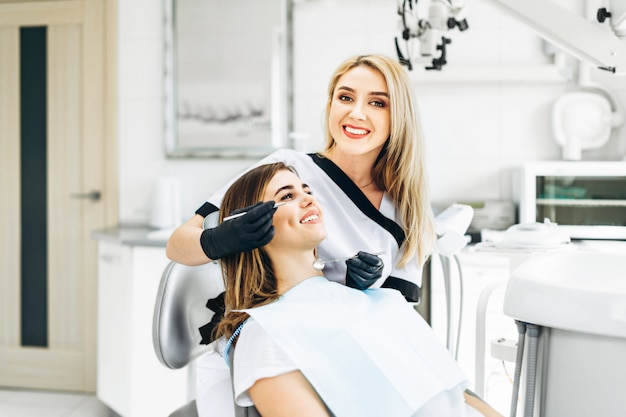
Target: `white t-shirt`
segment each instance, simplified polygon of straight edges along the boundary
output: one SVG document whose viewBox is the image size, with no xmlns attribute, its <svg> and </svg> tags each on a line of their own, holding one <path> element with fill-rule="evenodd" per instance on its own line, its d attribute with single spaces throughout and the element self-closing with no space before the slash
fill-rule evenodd
<svg viewBox="0 0 626 417">
<path fill-rule="evenodd" d="M 333 410 L 340 417 L 350 417 L 351 407 L 360 416 L 379 415 L 380 409 L 370 414 L 357 408 L 356 402 L 367 402 L 373 394 L 374 403 L 381 403 L 384 410 L 393 409 L 395 403 L 391 399 L 398 389 L 393 386 L 408 380 L 410 396 L 417 397 L 414 393 L 421 392 L 426 396 L 408 407 L 400 407 L 395 410 L 413 410 L 403 417 L 447 417 L 478 416 L 482 415 L 464 403 L 464 389 L 467 385 L 462 373 L 450 355 L 434 336 L 428 326 L 412 326 L 421 318 L 412 310 L 393 309 L 392 313 L 401 323 L 389 323 L 390 317 L 385 315 L 386 303 L 375 299 L 372 303 L 361 293 L 352 298 L 348 292 L 358 292 L 328 282 L 319 277 L 310 279 L 298 285 L 275 303 L 288 302 L 294 303 L 272 315 L 259 316 L 263 322 L 255 320 L 255 313 L 243 326 L 236 345 L 234 360 L 234 387 L 236 402 L 241 406 L 253 405 L 247 391 L 260 379 L 277 376 L 300 369 L 329 406 L 340 404 Z M 388 323 L 391 332 L 380 331 L 380 336 L 388 336 L 408 324 L 406 331 L 416 334 L 369 344 L 376 345 L 368 354 L 365 360 L 346 360 L 358 349 L 361 340 L 374 341 L 370 335 L 351 337 L 356 333 L 376 333 L 380 323 Z M 358 310 L 357 314 L 347 320 L 346 330 L 347 342 L 327 351 L 323 351 L 328 340 L 344 338 L 343 323 L 326 333 L 325 329 L 335 310 L 339 312 L 346 307 L 340 304 L 345 300 L 350 309 Z M 324 397 L 324 387 L 338 380 L 343 389 L 337 398 Z M 386 398 L 376 398 L 376 391 L 368 391 L 367 378 L 374 382 L 369 386 L 378 386 L 387 393 Z M 293 306 L 307 302 L 312 299 L 312 309 L 305 308 L 294 311 Z M 314 321 L 321 321 L 324 328 L 314 328 L 306 316 L 312 314 Z M 377 363 L 385 376 L 396 382 L 388 384 L 378 375 Z M 304 334 L 313 338 L 301 343 L 293 343 L 293 339 L 302 339 Z M 285 311 L 293 311 L 296 320 L 285 319 Z M 315 309 L 318 303 L 330 314 L 325 315 Z M 439 387 L 429 393 L 424 392 L 430 384 Z M 345 347 L 353 350 L 345 355 L 337 352 Z M 374 328 L 358 325 L 358 321 L 372 324 Z M 387 298 L 387 294 L 378 293 L 371 296 Z M 286 338 L 273 336 L 289 332 Z M 315 355 L 321 350 L 324 360 Z M 317 302 L 320 297 L 331 302 Z M 398 355 L 389 361 L 389 356 L 394 353 Z M 304 328 L 296 329 L 300 321 Z M 421 377 L 424 381 L 413 382 Z M 380 307 L 378 312 L 371 307 Z"/>
<path fill-rule="evenodd" d="M 277 376 L 297 370 L 298 368 L 279 346 L 277 346 L 259 324 L 253 319 L 249 319 L 245 324 L 237 341 L 235 359 L 236 363 L 233 372 L 235 399 L 239 406 L 250 406 L 254 404 L 248 394 L 248 390 L 258 379 Z"/>
<path fill-rule="evenodd" d="M 200 357 L 195 363 L 196 381 L 196 405 L 199 417 L 235 417 L 234 401 L 233 396 L 233 386 L 231 380 L 230 371 L 224 360 L 222 353 L 225 342 L 222 338 L 211 343 L 209 352 Z"/>
</svg>

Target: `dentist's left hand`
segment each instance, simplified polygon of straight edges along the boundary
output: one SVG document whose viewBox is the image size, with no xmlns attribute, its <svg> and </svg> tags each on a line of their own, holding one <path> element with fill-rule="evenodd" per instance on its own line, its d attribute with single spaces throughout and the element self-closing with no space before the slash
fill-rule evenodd
<svg viewBox="0 0 626 417">
<path fill-rule="evenodd" d="M 362 290 L 369 288 L 372 284 L 382 277 L 383 267 L 384 265 L 382 259 L 378 256 L 366 252 L 360 251 L 357 256 L 346 261 L 347 268 L 346 279 L 346 285 L 349 287 Z"/>
</svg>

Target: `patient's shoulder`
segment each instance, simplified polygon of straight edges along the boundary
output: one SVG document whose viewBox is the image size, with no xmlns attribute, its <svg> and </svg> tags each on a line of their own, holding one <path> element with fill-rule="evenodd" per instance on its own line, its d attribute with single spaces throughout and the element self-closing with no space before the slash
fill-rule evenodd
<svg viewBox="0 0 626 417">
<path fill-rule="evenodd" d="M 233 371 L 235 391 L 237 397 L 243 395 L 258 379 L 273 377 L 297 370 L 295 364 L 271 338 L 258 322 L 250 318 L 243 327 L 235 346 L 234 367 Z"/>
</svg>

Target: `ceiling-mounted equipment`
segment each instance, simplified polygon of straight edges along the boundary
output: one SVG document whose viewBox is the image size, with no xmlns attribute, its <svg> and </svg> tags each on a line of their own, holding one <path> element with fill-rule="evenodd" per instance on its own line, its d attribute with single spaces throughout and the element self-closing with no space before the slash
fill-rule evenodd
<svg viewBox="0 0 626 417">
<path fill-rule="evenodd" d="M 466 11 L 465 0 L 431 0 L 427 7 L 427 11 L 418 10 L 418 0 L 398 0 L 397 4 L 398 8 L 397 12 L 400 17 L 401 29 L 402 33 L 401 37 L 404 42 L 405 48 L 403 53 L 397 36 L 395 40 L 396 49 L 400 63 L 407 66 L 410 71 L 414 65 L 424 65 L 426 70 L 441 70 L 446 63 L 446 45 L 451 44 L 451 39 L 443 35 L 456 28 L 463 32 L 469 27 L 465 17 Z M 419 46 L 419 51 L 415 52 L 416 38 Z"/>
<path fill-rule="evenodd" d="M 526 25 L 538 33 L 538 35 L 579 59 L 601 69 L 617 74 L 626 74 L 626 2 L 622 0 L 608 0 L 608 7 L 598 9 L 594 21 L 589 20 L 551 1 L 541 0 L 487 0 L 492 4 Z"/>
<path fill-rule="evenodd" d="M 607 6 L 595 10 L 594 19 L 587 19 L 564 7 L 547 0 L 487 0 L 488 2 L 529 27 L 540 36 L 575 57 L 594 66 L 615 74 L 626 74 L 626 0 L 607 0 Z M 423 66 L 428 70 L 441 70 L 446 63 L 447 45 L 452 41 L 444 35 L 457 28 L 461 31 L 468 29 L 466 0 L 427 0 L 422 0 L 418 11 L 418 0 L 397 0 L 397 12 L 400 17 L 401 31 L 401 38 L 404 42 L 404 53 L 399 38 L 395 38 L 396 50 L 400 62 L 411 70 L 416 66 Z"/>
</svg>

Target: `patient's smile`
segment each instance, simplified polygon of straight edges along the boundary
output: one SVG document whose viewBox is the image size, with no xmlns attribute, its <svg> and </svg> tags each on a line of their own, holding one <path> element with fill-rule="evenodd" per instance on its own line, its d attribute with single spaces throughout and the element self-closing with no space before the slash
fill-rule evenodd
<svg viewBox="0 0 626 417">
<path fill-rule="evenodd" d="M 300 223 L 303 224 L 310 222 L 310 221 L 319 220 L 319 215 L 315 214 L 311 215 L 309 215 L 301 220 Z"/>
</svg>

